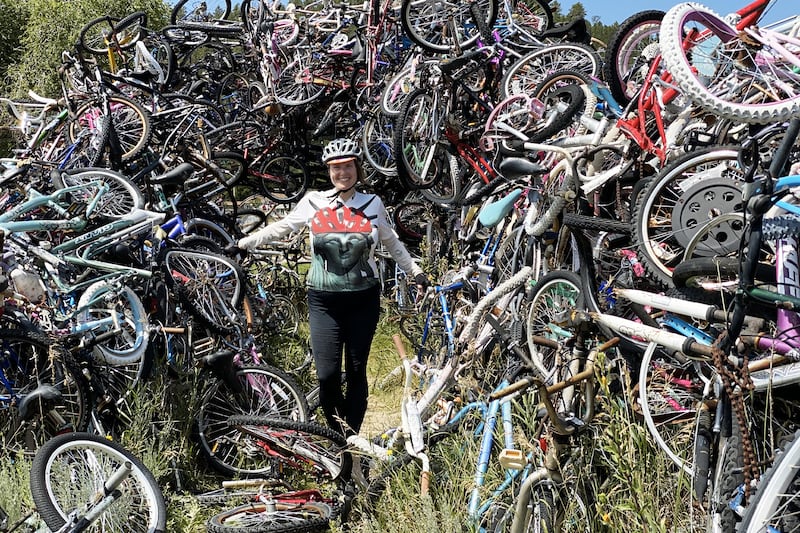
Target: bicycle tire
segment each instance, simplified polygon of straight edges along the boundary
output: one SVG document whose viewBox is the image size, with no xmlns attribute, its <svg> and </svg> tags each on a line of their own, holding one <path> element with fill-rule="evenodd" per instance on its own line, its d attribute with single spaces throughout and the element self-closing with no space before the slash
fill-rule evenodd
<svg viewBox="0 0 800 533">
<path fill-rule="evenodd" d="M 122 494 L 97 520 L 102 525 L 98 530 L 111 531 L 165 531 L 167 514 L 165 502 L 158 484 L 151 473 L 140 460 L 120 445 L 103 437 L 85 433 L 68 433 L 55 437 L 46 443 L 35 456 L 31 466 L 30 486 L 32 498 L 40 515 L 51 530 L 56 531 L 64 525 L 70 512 L 88 503 L 110 476 L 125 462 L 132 464 L 130 474 L 118 487 Z"/>
<path fill-rule="evenodd" d="M 511 13 L 505 13 L 505 2 L 496 21 L 495 28 L 499 30 L 503 42 L 518 51 L 529 51 L 542 45 L 539 34 L 548 29 L 552 28 L 554 24 L 554 16 L 552 9 L 547 0 L 518 0 L 507 3 L 513 8 Z M 512 19 L 514 30 L 508 31 L 508 19 Z"/>
<path fill-rule="evenodd" d="M 320 531 L 328 528 L 331 510 L 328 505 L 314 502 L 298 503 L 287 503 L 279 501 L 267 503 L 258 502 L 242 505 L 219 513 L 210 518 L 207 524 L 208 531 L 215 533 L 298 533 Z"/>
<path fill-rule="evenodd" d="M 296 106 L 308 104 L 319 99 L 326 90 L 326 85 L 316 83 L 312 81 L 302 81 L 304 71 L 314 72 L 321 66 L 309 55 L 299 56 L 282 68 L 279 76 L 275 83 L 275 98 L 281 105 Z"/>
<path fill-rule="evenodd" d="M 590 76 L 599 76 L 602 60 L 594 49 L 587 45 L 576 43 L 562 43 L 541 48 L 533 51 L 514 62 L 506 71 L 500 83 L 501 98 L 507 98 L 515 94 L 532 94 L 535 87 L 547 76 L 559 70 L 569 70 L 578 71 Z"/>
<path fill-rule="evenodd" d="M 397 168 L 394 156 L 393 139 L 394 121 L 376 108 L 367 120 L 362 130 L 362 151 L 365 158 L 374 169 L 386 176 L 397 176 Z"/>
<path fill-rule="evenodd" d="M 739 257 L 697 257 L 684 260 L 673 270 L 672 279 L 675 286 L 679 288 L 700 288 L 704 281 L 719 282 L 728 285 L 733 291 L 738 284 L 741 260 Z M 775 284 L 776 280 L 775 266 L 763 263 L 758 263 L 755 268 L 755 281 L 764 283 Z"/>
<path fill-rule="evenodd" d="M 92 336 L 98 336 L 112 330 L 114 324 L 118 324 L 122 331 L 107 339 L 93 345 L 93 353 L 101 361 L 114 365 L 126 365 L 141 361 L 146 352 L 149 338 L 148 325 L 148 317 L 143 304 L 137 294 L 129 286 L 119 286 L 108 281 L 98 281 L 90 286 L 82 293 L 77 306 L 81 310 L 78 316 L 78 324 L 84 324 L 121 314 L 112 319 L 112 326 L 101 329 L 97 328 L 92 330 Z"/>
<path fill-rule="evenodd" d="M 255 208 L 253 209 L 237 209 L 237 225 L 238 234 L 244 235 L 248 235 L 266 226 L 268 222 L 268 215 L 264 210 Z"/>
<path fill-rule="evenodd" d="M 168 285 L 173 290 L 190 313 L 210 329 L 218 333 L 233 333 L 239 325 L 239 311 L 244 296 L 243 277 L 237 262 L 221 255 L 180 248 L 173 248 L 165 251 L 161 261 Z"/>
<path fill-rule="evenodd" d="M 709 519 L 712 526 L 708 531 L 721 532 L 735 531 L 741 518 L 727 503 L 731 501 L 744 481 L 743 468 L 744 462 L 741 430 L 736 416 L 731 416 L 731 435 L 725 438 L 720 436 L 717 454 L 717 466 L 714 476 L 712 501 L 719 504 L 712 507 Z"/>
<path fill-rule="evenodd" d="M 631 232 L 631 224 L 628 222 L 624 222 L 616 220 L 606 219 L 600 217 L 581 215 L 573 213 L 565 213 L 563 219 L 563 224 L 569 227 L 595 231 L 615 233 L 629 235 Z"/>
<path fill-rule="evenodd" d="M 422 0 L 407 0 L 402 3 L 400 15 L 403 29 L 410 40 L 428 52 L 433 53 L 445 53 L 458 49 L 465 49 L 474 45 L 480 36 L 477 26 L 484 25 L 490 29 L 494 24 L 497 16 L 499 2 L 495 0 L 478 0 L 476 8 L 484 17 L 482 23 L 475 23 L 469 9 L 470 4 L 466 3 L 443 2 L 435 4 Z M 448 35 L 449 18 L 452 14 L 454 30 L 459 32 L 456 38 Z"/>
<path fill-rule="evenodd" d="M 780 52 L 758 42 L 745 32 L 732 26 L 714 11 L 700 4 L 686 2 L 675 6 L 666 13 L 661 26 L 659 36 L 663 60 L 675 83 L 687 97 L 700 107 L 721 117 L 740 122 L 764 124 L 785 121 L 800 116 L 800 83 L 795 76 L 781 75 L 784 71 L 791 72 L 794 66 L 782 57 Z M 689 29 L 701 32 L 699 39 L 686 47 L 686 36 Z"/>
<path fill-rule="evenodd" d="M 797 432 L 791 441 L 784 445 L 783 450 L 772 465 L 761 478 L 757 491 L 747 507 L 738 531 L 742 533 L 751 533 L 762 532 L 771 527 L 770 531 L 793 531 L 800 527 L 800 506 L 797 495 L 800 490 L 800 467 L 800 432 Z"/>
<path fill-rule="evenodd" d="M 385 85 L 381 94 L 380 109 L 386 116 L 394 118 L 400 115 L 401 108 L 405 97 L 419 87 L 420 77 L 418 72 L 425 67 L 419 65 L 405 67 L 388 80 Z"/>
<path fill-rule="evenodd" d="M 280 335 L 289 336 L 296 334 L 298 330 L 300 321 L 300 313 L 293 301 L 287 296 L 280 294 L 272 294 L 269 298 L 269 309 L 265 314 L 264 319 L 270 327 L 270 330 Z"/>
<path fill-rule="evenodd" d="M 563 354 L 561 349 L 554 349 L 541 346 L 535 342 L 535 337 L 545 337 L 556 341 L 560 343 L 565 340 L 564 334 L 567 332 L 551 325 L 551 320 L 555 314 L 562 312 L 567 309 L 581 309 L 584 305 L 583 287 L 580 277 L 577 273 L 562 270 L 550 272 L 537 281 L 529 294 L 528 313 L 526 321 L 526 330 L 529 353 L 532 361 L 548 382 L 559 380 L 559 371 L 566 361 L 567 355 Z"/>
<path fill-rule="evenodd" d="M 542 119 L 534 123 L 533 127 L 527 133 L 529 142 L 542 142 L 549 138 L 562 132 L 580 113 L 584 112 L 587 104 L 585 93 L 579 86 L 571 85 L 554 88 L 550 93 L 542 96 L 545 109 Z M 563 112 L 558 108 L 558 104 L 567 105 Z"/>
<path fill-rule="evenodd" d="M 110 169 L 90 167 L 66 170 L 51 173 L 52 185 L 57 189 L 62 189 L 73 186 L 86 185 L 94 181 L 103 181 L 110 189 L 101 196 L 94 210 L 102 216 L 114 219 L 122 218 L 135 210 L 145 208 L 145 198 L 139 188 L 123 175 Z M 73 196 L 80 197 L 81 193 L 75 192 Z M 86 195 L 87 201 L 90 195 Z"/>
<path fill-rule="evenodd" d="M 587 128 L 581 124 L 580 117 L 583 116 L 592 119 L 596 110 L 597 98 L 591 90 L 592 79 L 582 72 L 571 70 L 561 70 L 548 75 L 534 90 L 534 96 L 546 103 L 550 95 L 557 95 L 559 90 L 567 86 L 579 87 L 583 93 L 583 98 L 580 107 L 572 116 L 572 120 L 565 125 L 562 129 L 568 128 L 571 123 L 570 134 L 577 135 L 587 133 Z"/>
<path fill-rule="evenodd" d="M 179 0 L 174 3 L 170 13 L 170 24 L 175 25 L 185 25 L 194 26 L 199 28 L 204 24 L 199 21 L 189 21 L 181 20 L 181 11 L 184 11 L 183 15 L 184 17 L 188 16 L 187 9 L 192 7 L 196 4 L 201 5 L 207 3 L 202 0 Z M 229 19 L 231 11 L 231 0 L 225 0 L 221 5 L 218 1 L 217 6 L 222 7 L 223 11 L 220 15 L 219 19 L 222 20 Z M 186 5 L 192 2 L 191 6 Z M 206 24 L 210 26 L 214 24 Z"/>
<path fill-rule="evenodd" d="M 104 115 L 98 118 L 92 129 L 82 129 L 79 133 L 79 138 L 71 146 L 66 148 L 63 155 L 57 155 L 54 161 L 60 161 L 59 169 L 70 169 L 102 166 L 102 161 L 110 142 L 112 122 L 110 116 Z"/>
<path fill-rule="evenodd" d="M 731 146 L 714 146 L 691 152 L 677 158 L 662 170 L 638 196 L 634 210 L 634 239 L 637 244 L 639 261 L 644 267 L 649 278 L 659 285 L 667 288 L 672 286 L 672 271 L 683 259 L 685 248 L 699 229 L 717 213 L 741 212 L 743 173 L 737 160 L 741 147 Z M 708 239 L 704 248 L 697 247 L 694 254 L 705 256 L 735 254 L 739 248 L 741 231 L 722 231 L 728 228 L 719 228 L 714 239 Z"/>
<path fill-rule="evenodd" d="M 164 74 L 163 82 L 159 86 L 160 91 L 163 93 L 170 91 L 172 86 L 176 80 L 177 61 L 174 50 L 166 38 L 159 38 L 159 40 L 150 45 L 150 51 L 153 58 L 161 68 Z"/>
<path fill-rule="evenodd" d="M 251 449 L 240 449 L 237 439 L 239 432 L 228 427 L 228 418 L 233 415 L 249 415 L 279 417 L 287 420 L 308 421 L 310 413 L 304 392 L 294 379 L 285 372 L 272 366 L 261 364 L 245 366 L 235 371 L 238 381 L 244 389 L 243 393 L 234 392 L 221 380 L 213 380 L 205 390 L 196 416 L 198 436 L 202 453 L 213 468 L 226 475 L 255 475 L 267 473 L 272 469 L 273 463 L 251 455 Z"/>
<path fill-rule="evenodd" d="M 448 155 L 440 140 L 441 124 L 432 122 L 439 117 L 443 117 L 446 103 L 436 99 L 427 89 L 417 89 L 406 97 L 397 120 L 394 135 L 393 147 L 395 152 L 394 156 L 400 181 L 408 190 L 416 190 L 431 187 L 441 176 L 445 167 L 444 161 Z"/>
<path fill-rule="evenodd" d="M 315 474 L 334 480 L 347 473 L 350 462 L 347 441 L 343 435 L 326 426 L 312 422 L 296 421 L 266 416 L 243 416 L 233 415 L 228 420 L 228 426 L 240 432 L 243 444 L 253 449 L 260 449 L 259 441 L 265 441 L 267 448 L 264 452 L 264 461 L 278 461 L 289 467 L 308 469 Z"/>
<path fill-rule="evenodd" d="M 152 133 L 150 114 L 137 102 L 127 97 L 117 94 L 108 96 L 111 113 L 111 127 L 116 135 L 121 153 L 120 155 L 122 162 L 129 162 L 138 155 L 148 146 Z M 79 107 L 75 113 L 75 119 L 70 122 L 67 131 L 70 142 L 74 143 L 79 139 L 81 129 L 92 129 L 90 122 L 106 114 L 103 105 L 97 101 L 91 101 Z"/>
<path fill-rule="evenodd" d="M 301 160 L 291 155 L 277 155 L 266 160 L 259 165 L 256 172 L 251 172 L 250 175 L 257 179 L 261 190 L 265 196 L 274 202 L 281 204 L 290 204 L 298 201 L 307 192 L 310 180 L 307 167 Z"/>
<path fill-rule="evenodd" d="M 249 99 L 250 91 L 250 81 L 242 74 L 238 72 L 232 72 L 225 75 L 219 83 L 216 89 L 214 100 L 216 104 L 223 113 L 227 124 L 235 120 L 242 114 L 251 108 L 252 104 Z"/>
<path fill-rule="evenodd" d="M 214 242 L 219 247 L 218 251 L 210 250 L 215 253 L 220 254 L 223 248 L 231 243 L 235 240 L 231 235 L 222 225 L 203 217 L 192 217 L 184 223 L 185 228 L 187 233 L 179 240 L 181 247 L 191 248 L 184 245 L 185 240 L 192 237 L 199 237 L 207 239 Z"/>
<path fill-rule="evenodd" d="M 695 469 L 694 444 L 702 404 L 704 383 L 697 371 L 714 372 L 711 363 L 701 361 L 682 363 L 670 355 L 662 353 L 655 357 L 656 350 L 648 348 L 642 357 L 638 380 L 638 408 L 645 421 L 648 430 L 660 449 L 680 468 L 693 479 Z"/>
<path fill-rule="evenodd" d="M 21 399 L 42 385 L 49 385 L 55 388 L 60 396 L 52 401 L 43 398 L 36 404 L 35 418 L 25 419 L 18 409 L 4 408 L 4 416 L 0 418 L 0 437 L 7 452 L 32 453 L 48 439 L 60 432 L 85 430 L 89 419 L 90 405 L 88 388 L 79 371 L 59 357 L 50 357 L 52 347 L 50 339 L 44 334 L 28 330 L 12 328 L 0 331 L 0 372 L 4 382 L 3 393 Z M 62 427 L 53 424 L 54 419 L 46 415 L 51 409 L 55 409 L 67 425 Z M 35 412 L 24 413 L 25 417 L 31 417 Z"/>
<path fill-rule="evenodd" d="M 93 19 L 84 25 L 79 32 L 78 45 L 83 49 L 94 55 L 107 56 L 109 48 L 105 42 L 108 34 L 112 34 L 116 37 L 119 32 L 125 30 L 125 35 L 114 44 L 122 50 L 130 50 L 143 35 L 143 30 L 147 25 L 147 17 L 145 12 L 138 11 L 121 19 L 107 15 Z"/>
<path fill-rule="evenodd" d="M 658 34 L 665 12 L 658 10 L 649 10 L 639 12 L 625 19 L 619 26 L 610 40 L 605 53 L 605 60 L 603 66 L 603 76 L 614 99 L 624 108 L 634 97 L 649 73 L 650 61 L 656 57 L 660 52 L 658 41 Z"/>
</svg>

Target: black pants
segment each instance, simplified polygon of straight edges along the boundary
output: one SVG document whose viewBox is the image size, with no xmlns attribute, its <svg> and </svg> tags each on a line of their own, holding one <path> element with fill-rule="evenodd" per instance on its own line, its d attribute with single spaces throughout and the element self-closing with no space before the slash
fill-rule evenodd
<svg viewBox="0 0 800 533">
<path fill-rule="evenodd" d="M 359 432 L 366 411 L 368 394 L 367 363 L 371 344 L 378 323 L 380 308 L 380 291 L 379 286 L 356 292 L 332 292 L 309 290 L 308 295 L 311 345 L 315 361 L 317 375 L 320 385 L 320 403 L 328 423 L 333 428 L 347 435 Z M 345 361 L 346 393 L 342 392 L 341 370 L 343 352 Z"/>
</svg>

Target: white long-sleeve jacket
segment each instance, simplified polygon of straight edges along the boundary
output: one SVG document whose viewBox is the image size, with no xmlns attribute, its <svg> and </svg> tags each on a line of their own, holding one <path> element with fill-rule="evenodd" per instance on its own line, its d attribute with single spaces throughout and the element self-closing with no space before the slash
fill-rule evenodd
<svg viewBox="0 0 800 533">
<path fill-rule="evenodd" d="M 378 272 L 374 254 L 378 242 L 383 244 L 401 269 L 412 277 L 423 272 L 414 261 L 388 221 L 385 206 L 377 195 L 356 192 L 350 199 L 343 203 L 339 198 L 336 189 L 325 191 L 312 191 L 306 194 L 286 217 L 238 241 L 238 246 L 244 249 L 253 249 L 279 239 L 292 232 L 309 227 L 312 261 L 307 280 L 309 288 L 326 291 L 353 291 L 362 290 L 379 284 Z"/>
</svg>

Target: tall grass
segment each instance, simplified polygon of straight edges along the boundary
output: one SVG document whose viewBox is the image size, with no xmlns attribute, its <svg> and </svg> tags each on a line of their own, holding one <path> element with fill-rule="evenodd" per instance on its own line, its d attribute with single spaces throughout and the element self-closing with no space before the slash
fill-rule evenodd
<svg viewBox="0 0 800 533">
<path fill-rule="evenodd" d="M 611 372 L 601 361 L 598 379 L 600 385 L 598 413 L 592 425 L 575 440 L 576 451 L 572 469 L 578 487 L 584 490 L 585 512 L 592 532 L 673 532 L 700 531 L 703 515 L 692 511 L 689 480 L 663 454 L 659 453 L 622 390 L 630 390 L 630 377 L 624 370 Z M 168 502 L 168 532 L 205 532 L 205 520 L 223 508 L 199 504 L 192 494 L 218 488 L 222 478 L 205 466 L 193 438 L 193 417 L 198 387 L 192 380 L 176 381 L 159 372 L 130 398 L 130 423 L 120 438 L 121 443 L 141 458 L 159 480 Z M 467 500 L 472 487 L 479 443 L 473 432 L 476 420 L 464 424 L 462 432 L 441 442 L 430 451 L 434 473 L 429 496 L 419 496 L 419 469 L 413 463 L 392 477 L 383 496 L 370 507 L 360 495 L 355 501 L 349 532 L 476 531 L 477 527 L 466 518 Z M 400 422 L 401 379 L 384 379 L 400 363 L 391 336 L 399 331 L 396 317 L 387 312 L 383 316 L 373 345 L 369 365 L 371 392 L 363 433 L 372 437 Z M 15 520 L 33 506 L 28 493 L 29 459 L 0 460 L 0 504 Z M 538 402 L 534 395 L 524 395 L 513 401 L 518 440 L 527 452 L 536 448 L 542 430 L 534 415 Z M 303 342 L 283 342 L 269 346 L 271 361 L 290 367 L 305 354 Z M 492 458 L 482 498 L 488 496 L 489 488 L 499 483 L 502 473 L 495 454 Z M 333 531 L 343 531 L 342 525 L 334 524 Z"/>
</svg>

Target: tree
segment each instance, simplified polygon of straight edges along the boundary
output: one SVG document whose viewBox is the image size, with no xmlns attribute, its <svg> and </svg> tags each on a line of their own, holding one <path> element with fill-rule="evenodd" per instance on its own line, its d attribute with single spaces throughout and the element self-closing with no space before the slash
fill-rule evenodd
<svg viewBox="0 0 800 533">
<path fill-rule="evenodd" d="M 572 5 L 569 10 L 566 16 L 567 20 L 573 20 L 581 18 L 586 18 L 586 10 L 581 2 L 577 2 Z"/>
<path fill-rule="evenodd" d="M 12 0 L 27 17 L 23 20 L 15 22 L 21 27 L 18 53 L 9 57 L 0 55 L 0 72 L 6 72 L 1 93 L 17 98 L 25 96 L 29 88 L 43 95 L 54 97 L 60 96 L 57 71 L 62 51 L 73 50 L 81 29 L 90 20 L 106 14 L 120 18 L 138 10 L 145 11 L 148 16 L 148 25 L 155 30 L 163 27 L 168 19 L 169 7 L 164 0 Z M 0 0 L 0 7 L 6 2 L 10 0 Z"/>
<path fill-rule="evenodd" d="M 0 0 L 0 80 L 5 79 L 8 66 L 16 62 L 21 56 L 22 50 L 18 43 L 21 40 L 28 17 L 28 13 L 25 5 L 13 0 Z"/>
</svg>

